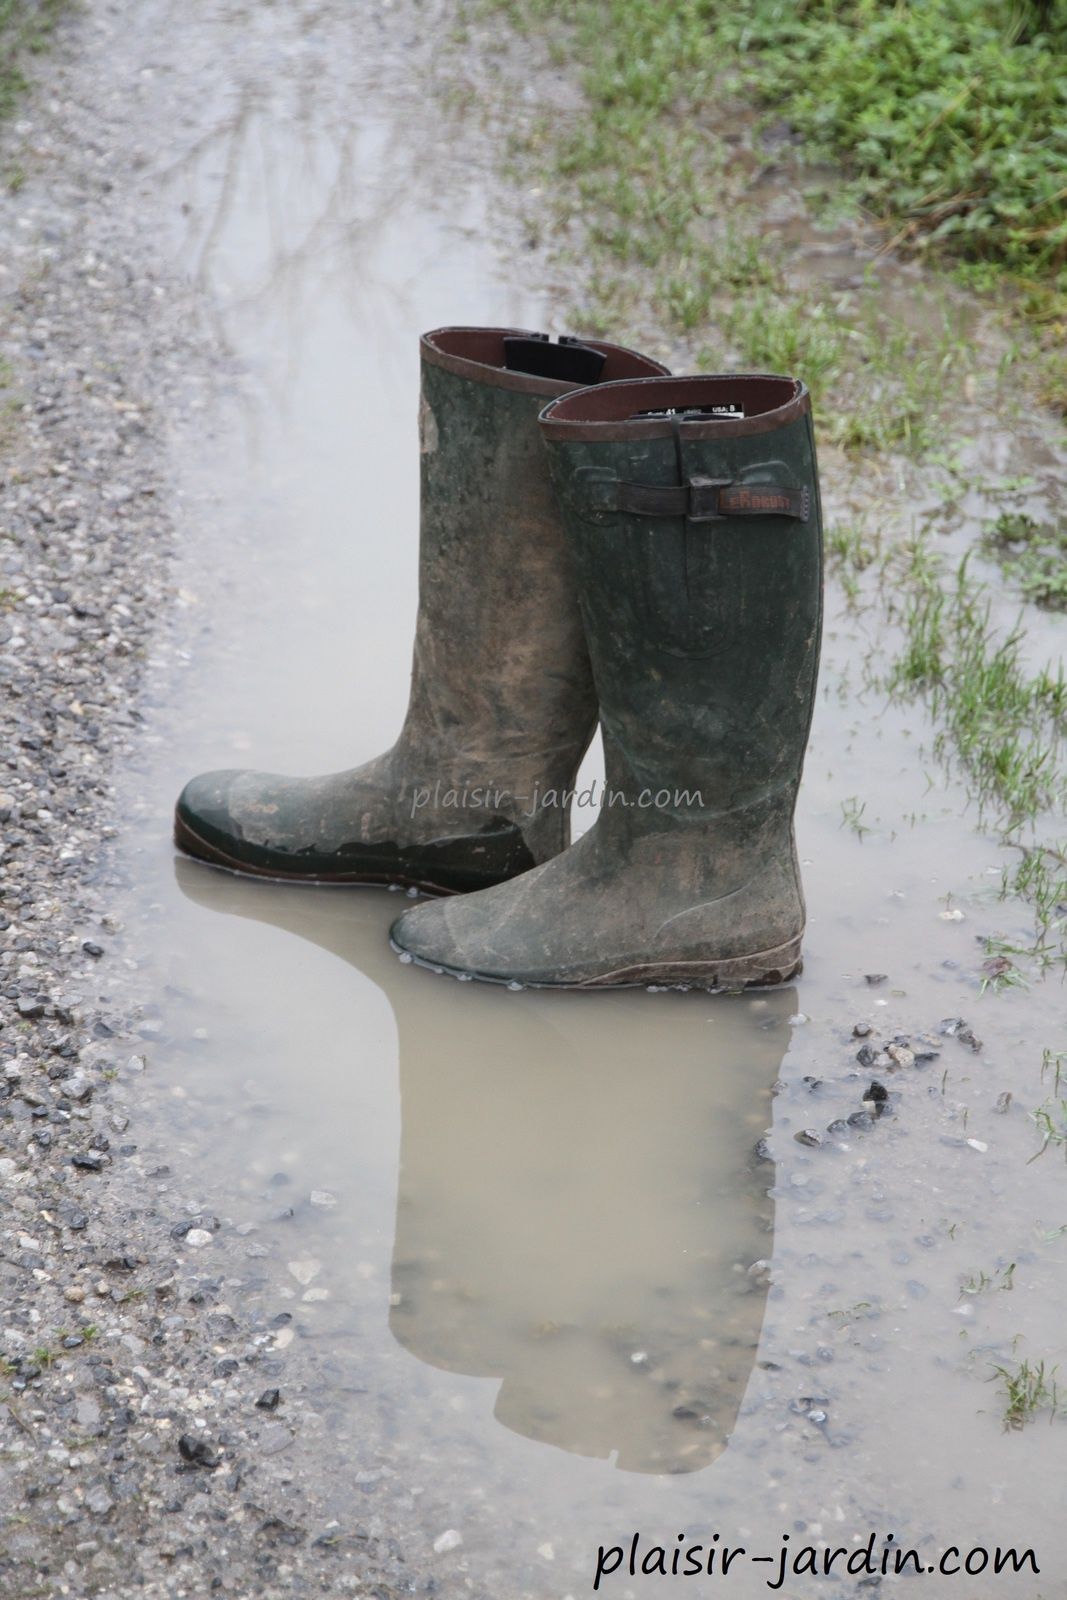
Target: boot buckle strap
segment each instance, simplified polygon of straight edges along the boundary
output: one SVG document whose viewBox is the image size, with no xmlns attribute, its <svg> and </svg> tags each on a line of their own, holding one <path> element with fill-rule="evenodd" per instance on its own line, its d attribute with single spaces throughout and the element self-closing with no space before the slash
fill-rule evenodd
<svg viewBox="0 0 1067 1600">
<path fill-rule="evenodd" d="M 685 484 L 657 486 L 616 480 L 586 480 L 584 487 L 592 492 L 593 510 L 599 513 L 622 513 L 645 517 L 681 518 L 691 522 L 701 523 L 741 516 L 782 516 L 803 522 L 810 520 L 811 496 L 808 486 L 797 488 L 775 483 L 750 483 L 692 475 Z"/>
</svg>

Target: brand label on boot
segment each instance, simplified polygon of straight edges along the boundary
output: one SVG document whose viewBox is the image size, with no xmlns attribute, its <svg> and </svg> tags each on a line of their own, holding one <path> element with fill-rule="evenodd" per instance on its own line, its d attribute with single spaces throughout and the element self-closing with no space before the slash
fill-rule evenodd
<svg viewBox="0 0 1067 1600">
<path fill-rule="evenodd" d="M 728 419 L 742 420 L 746 415 L 744 406 L 737 402 L 724 402 L 701 406 L 647 410 L 634 413 L 635 417 L 646 418 L 677 417 L 681 420 L 706 416 Z"/>
</svg>

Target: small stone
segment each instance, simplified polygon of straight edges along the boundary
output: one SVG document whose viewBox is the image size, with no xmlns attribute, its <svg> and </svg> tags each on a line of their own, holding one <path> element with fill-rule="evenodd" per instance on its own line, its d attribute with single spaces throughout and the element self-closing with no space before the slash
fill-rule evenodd
<svg viewBox="0 0 1067 1600">
<path fill-rule="evenodd" d="M 85 1496 L 85 1503 L 90 1511 L 95 1515 L 101 1517 L 107 1516 L 114 1507 L 114 1502 L 103 1484 L 96 1484 L 89 1488 Z"/>
<path fill-rule="evenodd" d="M 104 952 L 103 948 L 98 944 L 90 940 L 84 940 L 81 947 L 84 953 L 95 959 L 103 956 Z"/>
<path fill-rule="evenodd" d="M 70 1303 L 75 1304 L 79 1304 L 83 1303 L 86 1297 L 86 1290 L 80 1286 L 73 1285 L 64 1290 L 64 1299 Z"/>
<path fill-rule="evenodd" d="M 322 1262 L 312 1258 L 288 1262 L 288 1272 L 303 1286 L 308 1286 L 318 1276 L 322 1269 Z"/>
<path fill-rule="evenodd" d="M 855 1023 L 852 1032 L 854 1037 L 859 1038 L 866 1038 L 871 1034 L 872 1030 L 871 1023 L 864 1021 Z"/>
<path fill-rule="evenodd" d="M 915 1055 L 911 1050 L 901 1045 L 891 1044 L 886 1047 L 886 1053 L 899 1068 L 911 1067 L 915 1061 Z"/>
<path fill-rule="evenodd" d="M 875 1080 L 871 1082 L 863 1098 L 866 1102 L 872 1102 L 878 1105 L 883 1105 L 889 1100 L 889 1092 L 883 1085 Z"/>
<path fill-rule="evenodd" d="M 953 923 L 957 923 L 962 922 L 965 918 L 964 914 L 959 908 L 952 908 L 939 913 L 939 919 L 946 922 Z"/>
<path fill-rule="evenodd" d="M 335 1207 L 338 1203 L 337 1197 L 330 1191 L 318 1189 L 310 1192 L 310 1204 L 317 1207 L 326 1208 Z"/>
<path fill-rule="evenodd" d="M 986 1142 L 975 1138 L 968 1138 L 965 1143 L 971 1148 L 981 1153 L 987 1152 L 989 1147 Z"/>
<path fill-rule="evenodd" d="M 188 1230 L 184 1236 L 184 1242 L 190 1247 L 196 1249 L 204 1248 L 212 1243 L 213 1236 L 208 1230 L 194 1227 Z"/>
<path fill-rule="evenodd" d="M 998 1097 L 994 1108 L 997 1113 L 1004 1114 L 1008 1112 L 1012 1103 L 1013 1096 L 1011 1091 L 1003 1091 Z"/>
<path fill-rule="evenodd" d="M 463 1545 L 463 1535 L 457 1530 L 453 1528 L 444 1531 L 432 1542 L 435 1553 L 441 1554 L 449 1552 Z"/>
<path fill-rule="evenodd" d="M 811 1147 L 817 1147 L 822 1145 L 823 1141 L 822 1135 L 815 1128 L 805 1128 L 795 1133 L 794 1138 L 800 1144 Z"/>
<path fill-rule="evenodd" d="M 44 1016 L 45 1006 L 40 999 L 24 997 L 19 999 L 17 1003 L 17 1009 L 20 1020 L 34 1020 Z"/>
<path fill-rule="evenodd" d="M 93 1091 L 93 1084 L 91 1080 L 85 1073 L 78 1071 L 62 1082 L 62 1091 L 69 1099 L 80 1102 L 91 1098 Z"/>
<path fill-rule="evenodd" d="M 185 1462 L 193 1466 L 211 1470 L 218 1466 L 220 1458 L 217 1451 L 208 1439 L 186 1434 L 181 1436 L 178 1442 L 179 1452 Z"/>
<path fill-rule="evenodd" d="M 872 987 L 877 986 L 887 981 L 888 974 L 882 973 L 869 973 L 865 975 L 865 982 Z"/>
<path fill-rule="evenodd" d="M 272 1411 L 276 1409 L 280 1403 L 281 1397 L 280 1390 L 276 1388 L 271 1388 L 264 1391 L 255 1403 L 257 1408 Z"/>
<path fill-rule="evenodd" d="M 104 1165 L 104 1159 L 102 1155 L 90 1151 L 86 1153 L 77 1153 L 71 1157 L 71 1164 L 82 1170 L 94 1172 L 100 1172 Z"/>
</svg>

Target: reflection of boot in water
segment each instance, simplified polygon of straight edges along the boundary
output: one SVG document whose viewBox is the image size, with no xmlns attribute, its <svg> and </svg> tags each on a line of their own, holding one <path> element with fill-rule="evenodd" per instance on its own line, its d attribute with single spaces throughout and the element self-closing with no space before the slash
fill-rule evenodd
<svg viewBox="0 0 1067 1600">
<path fill-rule="evenodd" d="M 622 993 L 585 997 L 426 982 L 391 956 L 383 938 L 396 900 L 385 895 L 341 896 L 249 884 L 178 861 L 179 884 L 191 899 L 296 932 L 357 966 L 385 990 L 398 1021 L 402 1125 L 391 1328 L 401 1345 L 432 1366 L 502 1380 L 494 1413 L 516 1433 L 641 1472 L 687 1472 L 712 1463 L 729 1439 L 755 1359 L 766 1297 L 765 1274 L 752 1266 L 772 1253 L 771 1169 L 756 1170 L 750 1151 L 769 1119 L 769 1094 L 786 1049 L 796 991 L 714 997 Z"/>
</svg>

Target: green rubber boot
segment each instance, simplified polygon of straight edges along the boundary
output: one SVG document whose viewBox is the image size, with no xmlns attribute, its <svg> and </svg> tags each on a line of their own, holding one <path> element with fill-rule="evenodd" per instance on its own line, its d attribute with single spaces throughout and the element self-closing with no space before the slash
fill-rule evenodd
<svg viewBox="0 0 1067 1600">
<path fill-rule="evenodd" d="M 510 983 L 589 988 L 641 984 L 732 988 L 783 983 L 800 971 L 804 908 L 793 834 L 793 816 L 814 702 L 822 612 L 821 519 L 809 397 L 803 384 L 776 376 L 655 378 L 585 390 L 548 405 L 541 420 L 564 517 L 599 699 L 607 785 L 596 826 L 565 853 L 510 883 L 446 904 L 413 908 L 393 926 L 393 944 L 410 958 L 448 972 Z"/>
<path fill-rule="evenodd" d="M 437 893 L 479 889 L 525 871 L 567 847 L 567 811 L 537 798 L 572 783 L 595 724 L 595 696 L 575 591 L 536 417 L 547 400 L 591 383 L 664 372 L 660 364 L 623 348 L 594 341 L 549 343 L 547 337 L 510 329 L 446 328 L 421 339 L 421 509 L 419 603 L 409 707 L 399 739 L 391 751 L 353 770 L 308 780 L 252 771 L 214 771 L 191 780 L 176 803 L 175 842 L 194 856 L 241 873 L 309 883 L 395 883 Z"/>
</svg>

